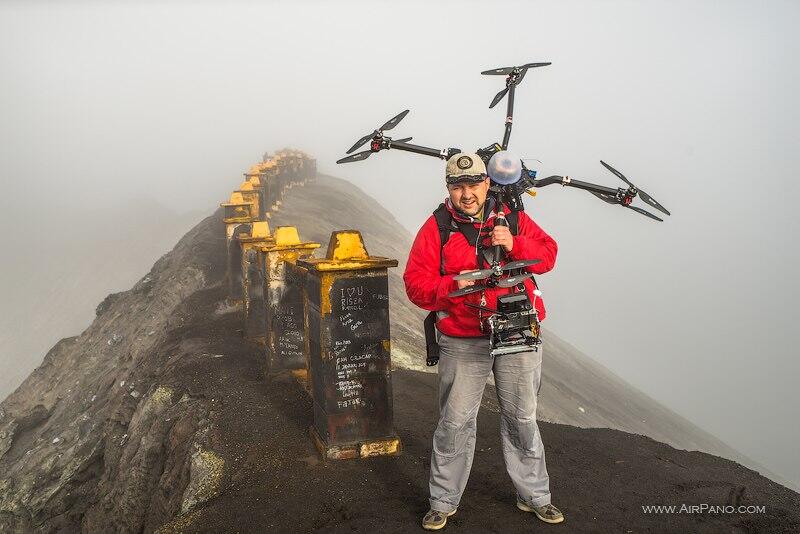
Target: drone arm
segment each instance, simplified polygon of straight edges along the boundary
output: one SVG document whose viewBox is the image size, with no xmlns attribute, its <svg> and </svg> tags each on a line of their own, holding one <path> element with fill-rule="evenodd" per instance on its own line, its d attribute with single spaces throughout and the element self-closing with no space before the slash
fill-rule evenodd
<svg viewBox="0 0 800 534">
<path fill-rule="evenodd" d="M 515 89 L 516 84 L 512 82 L 509 86 L 507 108 L 505 123 L 505 128 L 502 146 L 503 150 L 507 149 L 509 142 L 512 128 L 514 99 Z"/>
<path fill-rule="evenodd" d="M 404 142 L 392 141 L 387 143 L 387 146 L 381 148 L 394 149 L 445 159 L 456 153 L 460 152 L 460 150 L 455 148 L 443 149 L 437 149 Z"/>
<path fill-rule="evenodd" d="M 605 195 L 610 195 L 616 197 L 618 189 L 599 185 L 579 180 L 574 180 L 568 177 L 557 176 L 555 175 L 540 179 L 529 179 L 530 186 L 536 188 L 554 184 L 559 184 L 566 187 L 573 187 L 584 190 Z"/>
<path fill-rule="evenodd" d="M 612 204 L 617 204 L 629 209 L 633 210 L 656 221 L 663 222 L 663 219 L 637 206 L 631 205 L 632 200 L 636 197 L 637 193 L 644 199 L 650 199 L 647 203 L 656 207 L 665 213 L 669 214 L 669 212 L 648 195 L 640 190 L 635 189 L 632 185 L 627 190 L 620 188 L 616 189 L 577 180 L 573 180 L 568 177 L 552 176 L 539 180 L 533 179 L 529 173 L 529 178 L 522 182 L 522 188 L 535 187 L 541 187 L 556 183 L 560 183 L 564 186 L 575 187 L 587 191 L 605 202 Z"/>
</svg>

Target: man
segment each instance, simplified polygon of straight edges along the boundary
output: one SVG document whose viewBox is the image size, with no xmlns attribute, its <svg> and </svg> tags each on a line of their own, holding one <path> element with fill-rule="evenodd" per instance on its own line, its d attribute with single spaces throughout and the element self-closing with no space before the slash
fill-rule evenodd
<svg viewBox="0 0 800 534">
<path fill-rule="evenodd" d="M 430 479 L 430 509 L 421 523 L 426 530 L 439 530 L 456 511 L 468 479 L 474 454 L 477 412 L 489 373 L 493 371 L 501 414 L 501 441 L 506 468 L 516 488 L 518 509 L 533 513 L 547 523 L 563 522 L 563 514 L 552 504 L 543 446 L 536 421 L 537 394 L 541 373 L 541 350 L 491 357 L 488 335 L 481 327 L 480 311 L 464 304 L 468 302 L 495 309 L 498 296 L 511 292 L 511 288 L 494 288 L 451 299 L 447 294 L 476 282 L 453 279 L 455 275 L 485 267 L 477 262 L 483 248 L 500 245 L 505 252 L 506 260 L 540 259 L 540 263 L 526 269 L 541 274 L 553 269 L 557 252 L 557 243 L 523 212 L 519 212 L 513 228 L 494 224 L 499 210 L 508 215 L 511 211 L 505 206 L 495 206 L 493 197 L 487 198 L 490 182 L 485 165 L 478 155 L 459 153 L 447 160 L 446 180 L 449 196 L 440 210 L 446 209 L 456 228 L 475 228 L 468 232 L 453 230 L 443 247 L 437 218 L 432 215 L 419 230 L 410 252 L 404 276 L 407 295 L 413 303 L 436 314 L 440 350 L 439 377 L 439 420 L 433 439 Z M 541 321 L 545 313 L 541 297 L 534 302 Z M 529 279 L 525 283 L 529 298 L 533 299 L 534 282 Z M 470 243 L 467 233 L 476 241 Z"/>
</svg>

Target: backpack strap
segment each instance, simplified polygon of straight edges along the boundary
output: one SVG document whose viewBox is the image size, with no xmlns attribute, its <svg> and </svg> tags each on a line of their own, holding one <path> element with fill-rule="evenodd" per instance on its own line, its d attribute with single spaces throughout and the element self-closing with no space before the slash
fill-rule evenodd
<svg viewBox="0 0 800 534">
<path fill-rule="evenodd" d="M 444 266 L 443 249 L 453 231 L 458 231 L 459 229 L 455 224 L 449 211 L 446 207 L 444 203 L 441 203 L 437 209 L 433 213 L 435 220 L 436 220 L 440 238 L 440 274 L 443 275 L 445 274 Z"/>
<path fill-rule="evenodd" d="M 518 221 L 519 211 L 512 211 L 506 215 L 506 219 L 508 223 L 510 231 L 512 235 L 517 235 L 518 231 Z"/>
</svg>

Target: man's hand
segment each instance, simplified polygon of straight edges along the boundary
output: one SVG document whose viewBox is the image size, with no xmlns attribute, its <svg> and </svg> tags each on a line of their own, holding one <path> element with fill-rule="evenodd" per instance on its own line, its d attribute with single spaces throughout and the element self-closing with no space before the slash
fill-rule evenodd
<svg viewBox="0 0 800 534">
<path fill-rule="evenodd" d="M 490 233 L 492 245 L 501 245 L 507 253 L 512 251 L 513 245 L 513 237 L 508 227 L 504 226 L 494 226 L 493 230 Z"/>
<path fill-rule="evenodd" d="M 475 284 L 475 280 L 456 280 L 458 288 L 459 289 L 463 288 L 467 286 L 471 286 Z M 463 270 L 458 273 L 461 274 L 469 272 L 473 272 L 470 270 Z"/>
</svg>

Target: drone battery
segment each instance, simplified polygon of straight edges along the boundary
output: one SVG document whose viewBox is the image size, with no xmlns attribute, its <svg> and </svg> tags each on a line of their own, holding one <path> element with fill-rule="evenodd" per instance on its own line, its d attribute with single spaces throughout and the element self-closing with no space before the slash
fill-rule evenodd
<svg viewBox="0 0 800 534">
<path fill-rule="evenodd" d="M 502 313 L 511 313 L 531 310 L 532 306 L 528 297 L 525 293 L 522 292 L 518 293 L 514 293 L 498 297 L 498 310 Z"/>
</svg>

